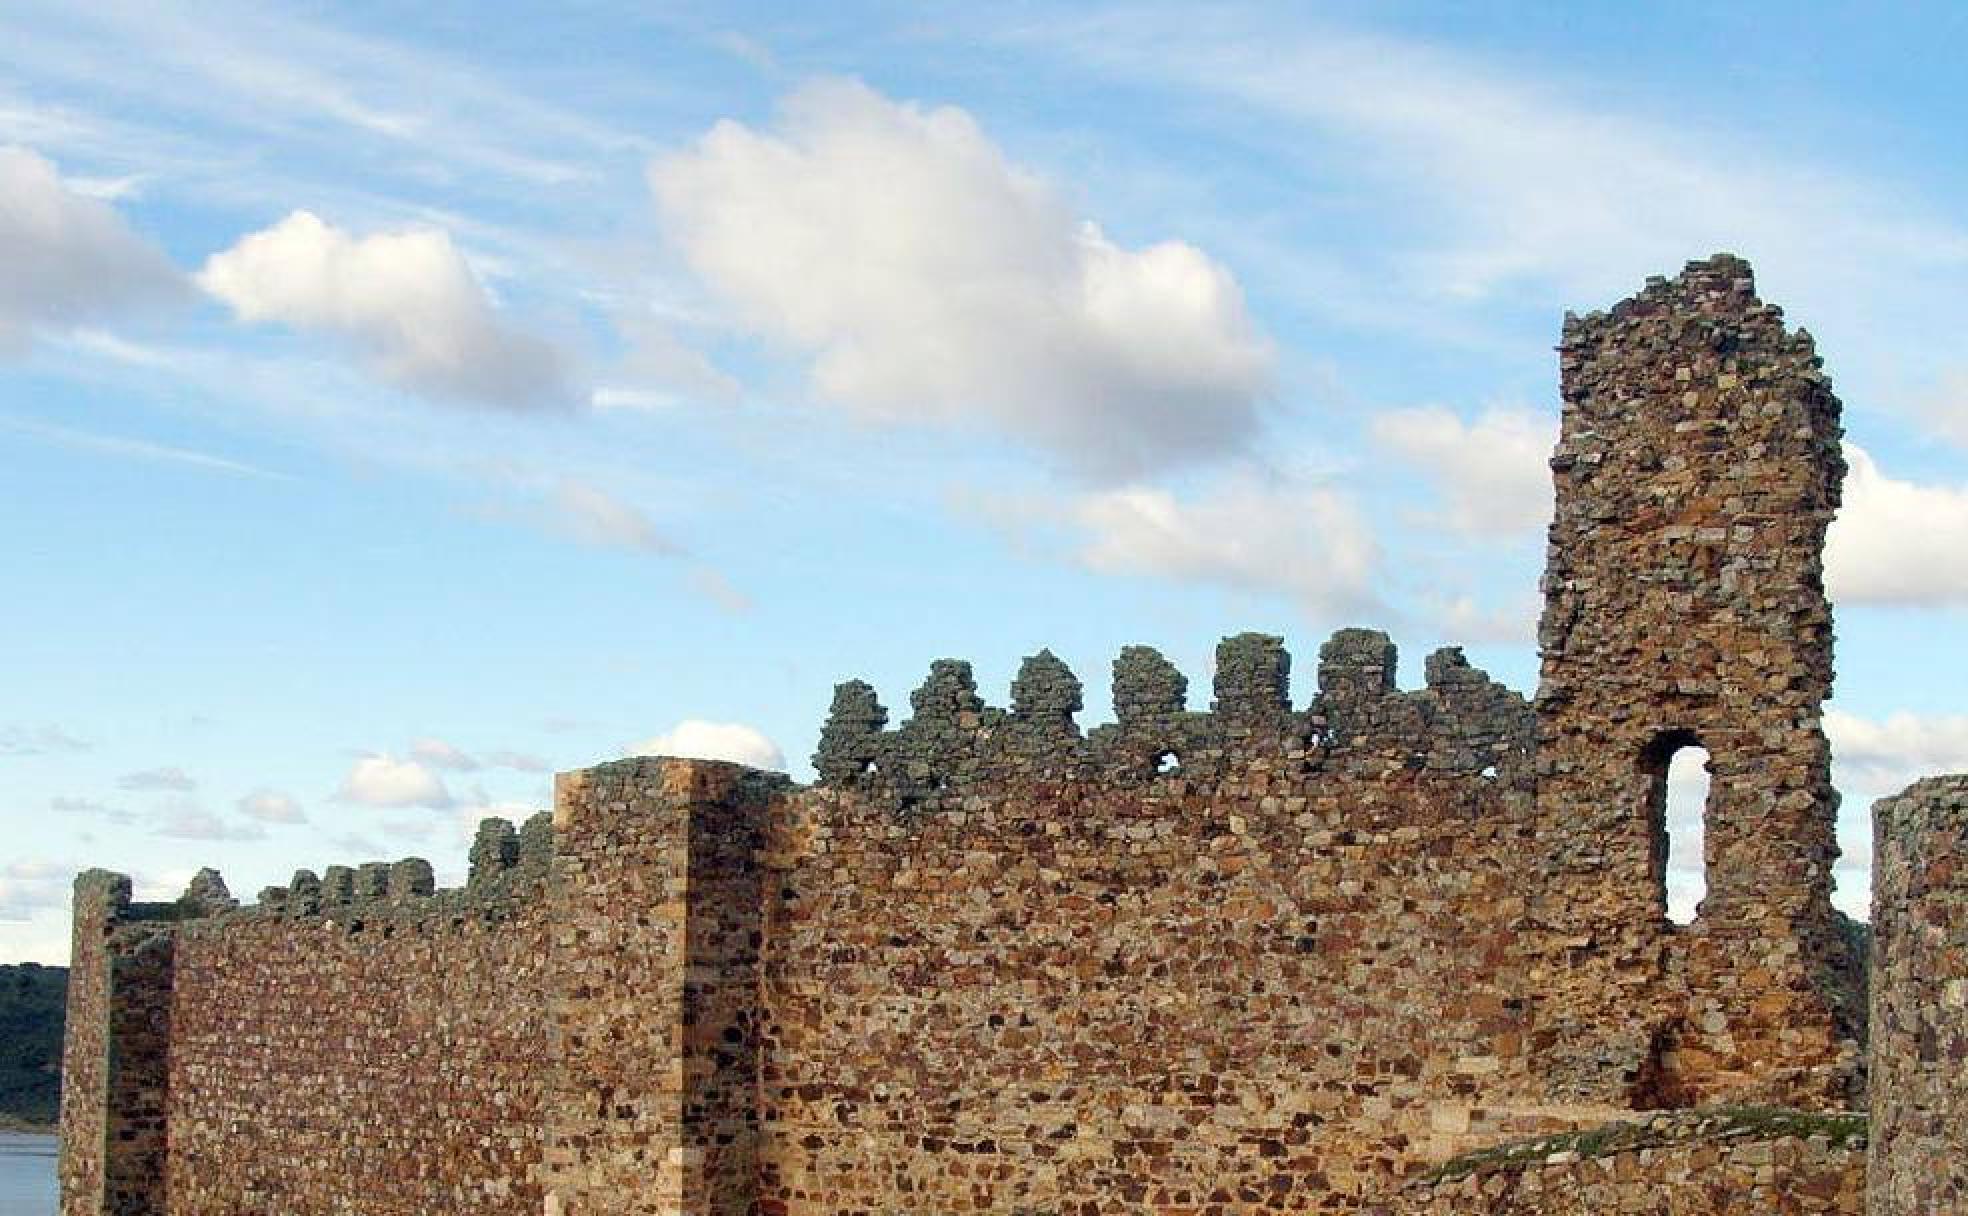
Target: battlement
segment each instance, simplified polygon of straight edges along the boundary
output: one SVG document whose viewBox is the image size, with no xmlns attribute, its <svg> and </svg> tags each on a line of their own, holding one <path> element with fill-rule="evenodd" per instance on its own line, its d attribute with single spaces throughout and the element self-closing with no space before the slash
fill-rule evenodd
<svg viewBox="0 0 1968 1216">
<path fill-rule="evenodd" d="M 170 1211 L 611 1216 L 932 1212 L 1629 1211 L 1646 1186 L 1784 1211 L 1789 1191 L 1852 1212 L 1859 1148 L 1786 1133 L 1760 1140 L 1681 1108 L 1736 1104 L 1800 1108 L 1804 1127 L 1858 1104 L 1865 1070 L 1854 936 L 1829 905 L 1836 806 L 1821 721 L 1833 640 L 1820 555 L 1843 475 L 1837 405 L 1809 336 L 1758 299 L 1747 263 L 1721 254 L 1563 328 L 1563 405 L 1534 702 L 1444 648 L 1426 657 L 1422 687 L 1403 691 L 1387 634 L 1342 628 L 1318 648 L 1314 689 L 1295 692 L 1284 639 L 1245 632 L 1218 645 L 1207 703 L 1156 649 L 1128 645 L 1110 667 L 1113 721 L 1084 727 L 1085 685 L 1049 650 L 1023 660 L 1003 708 L 986 703 L 968 662 L 936 660 L 898 724 L 867 682 L 838 685 L 814 755 L 815 786 L 725 763 L 639 756 L 557 776 L 554 815 L 478 826 L 465 887 L 442 891 L 421 858 L 303 871 L 241 908 L 212 870 L 170 903 L 135 904 L 127 878 L 94 870 L 78 878 L 63 1126 L 63 1216 Z M 1893 1216 L 1959 1204 L 1961 1011 L 1961 938 L 1966 780 L 1924 785 L 1881 807 L 1872 1061 L 1875 1192 Z M 1666 917 L 1666 769 L 1678 747 L 1710 752 L 1705 901 L 1689 925 Z M 1529 1137 L 1507 1167 L 1405 1186 L 1447 1160 Z M 1613 1158 L 1566 1157 L 1617 1141 Z"/>
<path fill-rule="evenodd" d="M 244 905 L 232 897 L 220 872 L 202 868 L 175 901 L 134 902 L 129 877 L 104 870 L 85 870 L 75 881 L 77 917 L 98 917 L 110 929 L 142 925 L 159 932 L 196 923 L 200 932 L 221 932 L 232 925 L 279 920 L 309 920 L 355 933 L 377 922 L 497 920 L 542 897 L 552 863 L 554 830 L 552 814 L 542 810 L 517 827 L 503 818 L 482 819 L 470 855 L 470 878 L 463 888 L 437 888 L 431 863 L 420 857 L 325 867 L 323 871 L 297 870 L 288 884 L 262 888 L 254 902 Z"/>
<path fill-rule="evenodd" d="M 939 659 L 911 698 L 912 716 L 892 731 L 875 690 L 860 680 L 839 684 L 813 761 L 823 787 L 851 791 L 903 811 L 957 806 L 978 794 L 1046 780 L 1145 788 L 1218 779 L 1257 759 L 1305 776 L 1391 763 L 1435 776 L 1458 775 L 1522 784 L 1532 779 L 1536 725 L 1529 703 L 1469 664 L 1459 648 L 1445 648 L 1427 657 L 1425 687 L 1406 693 L 1395 688 L 1396 649 L 1385 633 L 1345 628 L 1320 649 L 1319 690 L 1304 709 L 1293 709 L 1290 684 L 1291 656 L 1276 636 L 1248 633 L 1226 638 L 1218 645 L 1211 712 L 1187 710 L 1187 680 L 1158 650 L 1130 645 L 1112 663 L 1112 694 L 1117 720 L 1082 733 L 1074 717 L 1083 707 L 1081 683 L 1049 649 L 1024 659 L 1013 681 L 1008 711 L 980 699 L 969 662 Z"/>
</svg>

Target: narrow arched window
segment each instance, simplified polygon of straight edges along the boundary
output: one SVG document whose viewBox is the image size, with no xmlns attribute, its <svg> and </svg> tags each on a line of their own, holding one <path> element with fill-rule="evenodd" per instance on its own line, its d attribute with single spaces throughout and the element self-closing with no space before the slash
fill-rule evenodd
<svg viewBox="0 0 1968 1216">
<path fill-rule="evenodd" d="M 1688 924 L 1695 919 L 1707 889 L 1704 853 L 1704 831 L 1709 789 L 1710 757 L 1693 731 L 1663 731 L 1643 753 L 1640 765 L 1646 785 L 1647 817 L 1651 841 L 1651 875 L 1663 915 L 1674 924 Z"/>
</svg>

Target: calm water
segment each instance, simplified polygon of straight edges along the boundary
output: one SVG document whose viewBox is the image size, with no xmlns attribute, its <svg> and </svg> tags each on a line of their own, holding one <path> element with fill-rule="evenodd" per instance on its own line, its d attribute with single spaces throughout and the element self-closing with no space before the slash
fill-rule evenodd
<svg viewBox="0 0 1968 1216">
<path fill-rule="evenodd" d="M 0 1131 L 0 1216 L 54 1216 L 57 1206 L 56 1161 L 56 1138 L 50 1135 L 30 1135 Z"/>
</svg>

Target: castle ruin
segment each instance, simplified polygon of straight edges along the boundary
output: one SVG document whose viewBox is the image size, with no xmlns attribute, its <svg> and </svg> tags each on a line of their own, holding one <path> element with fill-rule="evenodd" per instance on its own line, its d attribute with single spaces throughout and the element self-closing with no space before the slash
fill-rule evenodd
<svg viewBox="0 0 1968 1216">
<path fill-rule="evenodd" d="M 1243 634 L 1220 645 L 1209 709 L 1190 709 L 1186 678 L 1153 649 L 1128 647 L 1112 665 L 1115 722 L 1082 731 L 1080 680 L 1047 651 L 1025 660 L 1002 710 L 982 701 L 967 663 L 938 660 L 898 726 L 867 684 L 838 687 L 807 787 L 731 764 L 641 757 L 559 776 L 552 817 L 481 828 L 466 888 L 437 891 L 423 861 L 302 872 L 241 908 L 210 873 L 176 903 L 134 904 L 127 878 L 94 870 L 77 879 L 61 1164 L 62 1216 L 820 1216 L 1321 1213 L 1944 1213 L 1968 1210 L 1968 777 L 1926 782 L 1881 805 L 1869 999 L 1863 933 L 1830 906 L 1836 806 L 1820 709 L 1830 689 L 1832 630 L 1819 559 L 1843 475 L 1837 402 L 1808 337 L 1755 297 L 1748 264 L 1723 254 L 1564 327 L 1563 406 L 1535 704 L 1494 682 L 1451 648 L 1427 656 L 1424 688 L 1396 688 L 1394 644 L 1376 631 L 1343 629 L 1318 651 L 1315 692 L 1293 699 L 1290 657 L 1277 637 Z M 1703 906 L 1688 926 L 1666 918 L 1664 787 L 1671 755 L 1693 745 L 1711 754 Z"/>
</svg>

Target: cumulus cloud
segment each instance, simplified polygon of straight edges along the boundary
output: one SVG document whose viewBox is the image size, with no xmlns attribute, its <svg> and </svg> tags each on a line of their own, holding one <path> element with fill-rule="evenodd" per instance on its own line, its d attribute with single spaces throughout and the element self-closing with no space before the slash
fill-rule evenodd
<svg viewBox="0 0 1968 1216">
<path fill-rule="evenodd" d="M 1370 525 L 1350 495 L 1326 485 L 1236 473 L 1188 496 L 1141 484 L 1063 497 L 982 504 L 1002 522 L 1039 533 L 1061 531 L 1073 562 L 1101 574 L 1151 577 L 1291 598 L 1311 617 L 1322 620 L 1370 605 L 1379 549 Z"/>
<path fill-rule="evenodd" d="M 721 723 L 693 719 L 680 722 L 674 728 L 623 749 L 625 755 L 660 755 L 729 761 L 763 769 L 784 771 L 786 764 L 783 752 L 772 740 L 756 728 L 740 723 Z"/>
<path fill-rule="evenodd" d="M 1440 510 L 1423 518 L 1425 522 L 1469 535 L 1488 536 L 1511 534 L 1544 526 L 1551 517 L 1554 490 L 1547 463 L 1557 437 L 1556 419 L 1522 409 L 1491 408 L 1471 423 L 1442 407 L 1421 407 L 1386 411 L 1372 420 L 1370 432 L 1376 444 L 1429 475 L 1441 503 Z"/>
<path fill-rule="evenodd" d="M 359 758 L 353 763 L 337 793 L 339 800 L 375 807 L 394 808 L 417 806 L 438 809 L 449 807 L 453 800 L 443 781 L 425 765 L 414 759 L 400 759 L 388 754 L 371 754 Z"/>
<path fill-rule="evenodd" d="M 1923 485 L 1888 477 L 1865 450 L 1848 443 L 1844 449 L 1849 466 L 1841 511 L 1827 536 L 1826 579 L 1829 593 L 1840 603 L 1864 602 L 1933 605 L 1968 603 L 1968 486 Z"/>
<path fill-rule="evenodd" d="M 1826 711 L 1824 725 L 1832 746 L 1837 782 L 1843 792 L 1866 803 L 1899 790 L 1925 776 L 1968 772 L 1968 715 L 1921 715 L 1905 712 L 1892 713 L 1882 719 L 1872 719 L 1834 708 Z"/>
<path fill-rule="evenodd" d="M 119 789 L 142 792 L 166 791 L 177 792 L 188 792 L 196 788 L 197 781 L 180 768 L 173 766 L 127 773 L 118 778 L 116 783 Z"/>
<path fill-rule="evenodd" d="M 65 184 L 51 161 L 18 146 L 0 146 L 0 266 L 0 353 L 24 350 L 34 330 L 65 330 L 171 300 L 182 291 L 182 277 L 161 252 L 135 234 L 112 207 Z"/>
<path fill-rule="evenodd" d="M 1135 250 L 1119 246 L 1093 223 L 1077 220 L 1048 184 L 1010 161 L 964 110 L 893 102 L 857 82 L 834 80 L 810 84 L 787 97 L 773 131 L 720 121 L 693 148 L 656 160 L 649 175 L 661 213 L 687 261 L 751 329 L 809 356 L 817 396 L 866 418 L 889 422 L 984 424 L 1052 453 L 1072 467 L 1103 477 L 1123 477 L 1237 451 L 1255 436 L 1274 361 L 1271 346 L 1249 320 L 1239 286 L 1225 268 L 1191 245 L 1170 241 Z"/>
<path fill-rule="evenodd" d="M 236 802 L 236 809 L 249 819 L 267 823 L 293 824 L 306 822 L 306 817 L 297 800 L 285 793 L 275 790 L 262 788 L 245 795 Z"/>
<path fill-rule="evenodd" d="M 303 210 L 209 258 L 196 280 L 249 324 L 270 322 L 331 335 L 351 345 L 380 379 L 423 396 L 518 408 L 567 405 L 575 399 L 568 361 L 552 343 L 509 326 L 498 314 L 486 290 L 445 232 L 427 227 L 354 236 Z"/>
</svg>

